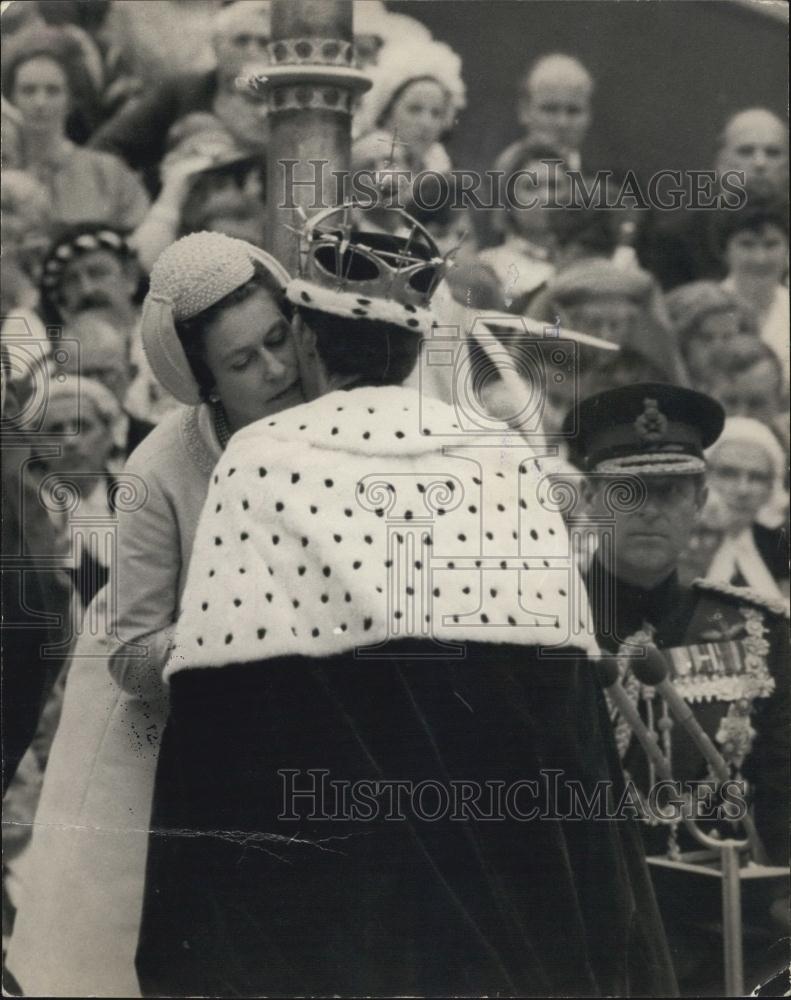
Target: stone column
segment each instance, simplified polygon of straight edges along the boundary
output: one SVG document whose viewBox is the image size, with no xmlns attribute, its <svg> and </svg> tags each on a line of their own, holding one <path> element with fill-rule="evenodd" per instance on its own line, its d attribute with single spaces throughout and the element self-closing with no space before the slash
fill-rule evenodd
<svg viewBox="0 0 791 1000">
<path fill-rule="evenodd" d="M 368 77 L 354 66 L 352 0 L 273 0 L 270 60 L 265 79 L 257 78 L 269 94 L 270 138 L 267 161 L 268 218 L 267 247 L 294 274 L 298 264 L 298 244 L 296 232 L 308 216 L 339 203 L 344 193 L 332 171 L 348 171 L 350 164 L 351 118 L 356 96 L 371 86 Z"/>
</svg>

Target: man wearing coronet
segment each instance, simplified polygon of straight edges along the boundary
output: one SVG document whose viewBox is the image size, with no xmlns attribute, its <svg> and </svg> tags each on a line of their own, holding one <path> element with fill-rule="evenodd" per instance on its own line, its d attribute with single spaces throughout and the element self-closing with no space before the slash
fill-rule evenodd
<svg viewBox="0 0 791 1000">
<path fill-rule="evenodd" d="M 582 593 L 559 514 L 542 509 L 536 498 L 537 476 L 509 468 L 505 446 L 477 447 L 460 432 L 454 408 L 403 386 L 432 323 L 431 296 L 446 264 L 426 231 L 405 216 L 401 235 L 362 231 L 343 208 L 313 216 L 303 232 L 302 272 L 286 289 L 296 313 L 309 401 L 234 434 L 217 468 L 197 533 L 173 654 L 164 674 L 170 683 L 171 711 L 157 773 L 138 970 L 145 995 L 673 995 L 676 987 L 639 840 L 632 823 L 567 819 L 567 795 L 553 802 L 541 776 L 553 772 L 591 796 L 600 781 L 617 788 L 622 781 L 592 658 L 598 652 L 590 634 L 577 630 L 570 594 Z M 524 472 L 535 462 L 520 438 Z M 489 795 L 499 783 L 502 806 Z"/>
<path fill-rule="evenodd" d="M 672 685 L 688 704 L 734 779 L 745 779 L 754 822 L 752 842 L 754 859 L 783 866 L 787 858 L 789 765 L 789 683 L 788 625 L 780 606 L 752 591 L 698 579 L 689 588 L 680 584 L 676 568 L 707 497 L 705 452 L 723 432 L 724 412 L 719 403 L 702 393 L 666 383 L 639 383 L 608 390 L 580 402 L 566 417 L 565 431 L 577 429 L 572 458 L 587 474 L 585 495 L 592 515 L 608 526 L 585 579 L 602 649 L 614 654 L 622 687 L 654 732 L 678 782 L 707 781 L 712 773 L 689 731 L 673 715 L 650 681 L 646 685 L 635 651 L 659 647 Z M 626 717 L 612 702 L 616 740 L 626 773 L 646 795 L 650 782 L 648 760 Z M 679 850 L 697 847 L 677 825 L 644 825 L 647 853 L 679 858 Z M 692 905 L 662 907 L 675 958 L 681 963 L 674 941 L 691 940 L 690 917 L 700 923 L 703 895 Z M 720 831 L 728 837 L 744 836 L 744 832 L 727 824 Z"/>
</svg>

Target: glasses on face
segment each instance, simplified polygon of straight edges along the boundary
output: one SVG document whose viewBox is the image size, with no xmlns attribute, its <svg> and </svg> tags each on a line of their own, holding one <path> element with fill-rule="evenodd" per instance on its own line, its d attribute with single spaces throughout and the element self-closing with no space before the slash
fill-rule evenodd
<svg viewBox="0 0 791 1000">
<path fill-rule="evenodd" d="M 749 486 L 760 487 L 765 487 L 771 484 L 772 478 L 770 473 L 757 470 L 744 469 L 737 466 L 724 464 L 712 467 L 712 474 L 724 483 L 737 483 L 743 481 Z"/>
</svg>

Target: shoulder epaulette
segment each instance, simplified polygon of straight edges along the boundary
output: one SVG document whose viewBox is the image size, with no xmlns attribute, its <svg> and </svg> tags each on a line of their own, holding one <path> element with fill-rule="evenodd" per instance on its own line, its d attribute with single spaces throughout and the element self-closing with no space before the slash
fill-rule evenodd
<svg viewBox="0 0 791 1000">
<path fill-rule="evenodd" d="M 696 589 L 715 592 L 725 597 L 757 606 L 775 614 L 788 617 L 789 609 L 782 601 L 770 595 L 765 594 L 748 587 L 739 587 L 729 583 L 699 578 L 693 581 L 692 586 Z"/>
</svg>

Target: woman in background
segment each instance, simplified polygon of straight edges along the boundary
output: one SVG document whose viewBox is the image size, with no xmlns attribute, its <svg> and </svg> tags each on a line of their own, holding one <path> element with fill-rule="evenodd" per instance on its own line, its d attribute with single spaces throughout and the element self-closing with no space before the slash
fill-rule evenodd
<svg viewBox="0 0 791 1000">
<path fill-rule="evenodd" d="M 761 523 L 763 509 L 775 499 L 782 488 L 788 460 L 771 430 L 763 423 L 747 417 L 729 417 L 720 438 L 707 455 L 709 483 L 724 502 L 727 520 L 726 535 L 709 568 L 707 578 L 749 587 L 762 594 L 788 600 L 789 558 L 786 501 L 784 524 L 771 528 Z"/>
<path fill-rule="evenodd" d="M 244 425 L 303 399 L 283 293 L 288 275 L 273 257 L 247 244 L 218 234 L 200 233 L 179 241 L 165 252 L 152 270 L 150 291 L 144 308 L 143 337 L 148 359 L 158 379 L 185 406 L 168 415 L 131 456 L 119 481 L 116 574 L 94 603 L 90 613 L 104 623 L 103 635 L 82 635 L 71 666 L 61 724 L 51 753 L 7 962 L 27 995 L 140 995 L 133 963 L 139 921 L 154 769 L 168 706 L 160 671 L 168 655 L 196 527 L 213 468 L 232 433 Z"/>
<path fill-rule="evenodd" d="M 520 158 L 512 163 L 510 176 L 519 175 L 512 185 L 507 186 L 509 200 L 501 223 L 505 233 L 502 244 L 481 252 L 480 260 L 494 271 L 500 283 L 503 307 L 516 314 L 532 313 L 531 306 L 556 273 L 554 261 L 558 250 L 558 236 L 552 224 L 553 206 L 563 205 L 569 196 L 569 181 L 559 154 L 546 145 L 531 144 L 525 147 Z"/>
<path fill-rule="evenodd" d="M 241 147 L 217 117 L 207 112 L 194 112 L 177 121 L 168 132 L 168 151 L 160 167 L 161 189 L 151 208 L 131 239 L 144 270 L 149 271 L 161 252 L 178 238 L 203 230 L 218 232 L 258 245 L 263 243 L 265 222 L 265 170 L 260 157 Z"/>
<path fill-rule="evenodd" d="M 411 39 L 408 44 L 395 44 L 383 50 L 376 67 L 371 69 L 373 85 L 363 97 L 354 118 L 354 132 L 357 137 L 352 148 L 353 169 L 372 169 L 376 171 L 407 170 L 416 175 L 425 169 L 447 175 L 451 169 L 451 160 L 442 141 L 466 102 L 465 86 L 461 76 L 461 59 L 449 46 L 431 39 Z M 410 180 L 405 179 L 400 207 L 406 208 L 409 202 Z"/>
<path fill-rule="evenodd" d="M 141 183 L 128 167 L 113 155 L 74 145 L 66 136 L 66 124 L 75 90 L 73 81 L 78 70 L 69 52 L 68 38 L 55 29 L 41 28 L 22 33 L 13 39 L 3 57 L 2 92 L 19 113 L 12 142 L 4 142 L 3 165 L 29 171 L 47 190 L 51 199 L 53 221 L 66 225 L 87 221 L 108 223 L 123 229 L 133 229 L 141 222 L 148 208 L 148 198 Z"/>
<path fill-rule="evenodd" d="M 717 361 L 743 337 L 757 334 L 757 325 L 751 311 L 741 307 L 732 293 L 713 281 L 698 281 L 679 286 L 665 295 L 665 303 L 677 344 L 690 377 L 695 385 L 706 384 Z"/>
<path fill-rule="evenodd" d="M 608 259 L 596 257 L 572 265 L 556 275 L 549 283 L 540 305 L 536 302 L 531 315 L 553 322 L 559 316 L 561 333 L 564 326 L 598 337 L 641 355 L 649 365 L 665 373 L 668 380 L 683 385 L 687 384 L 687 375 L 659 288 L 651 274 L 639 268 L 622 268 Z M 585 351 L 581 357 L 583 375 L 598 362 Z"/>
<path fill-rule="evenodd" d="M 727 275 L 721 286 L 756 314 L 761 338 L 776 354 L 783 366 L 784 390 L 788 393 L 791 362 L 789 355 L 789 300 L 788 273 L 789 235 L 788 206 L 787 200 L 785 204 L 753 204 L 737 212 L 722 212 L 721 236 L 724 259 L 727 266 Z"/>
</svg>

